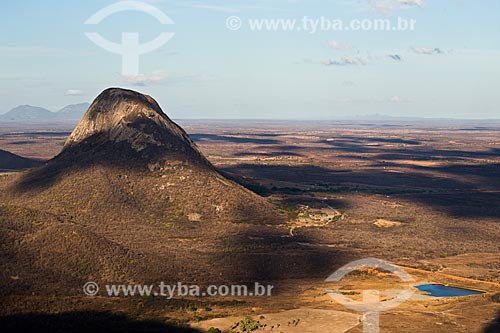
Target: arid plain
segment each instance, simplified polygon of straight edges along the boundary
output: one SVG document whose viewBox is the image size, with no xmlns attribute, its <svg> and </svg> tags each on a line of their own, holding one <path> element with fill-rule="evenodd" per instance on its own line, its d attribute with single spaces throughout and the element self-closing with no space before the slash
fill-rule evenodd
<svg viewBox="0 0 500 333">
<path fill-rule="evenodd" d="M 70 311 L 68 322 L 74 325 L 80 321 L 100 327 L 117 329 L 116 322 L 123 321 L 122 332 L 134 328 L 145 331 L 196 332 L 215 326 L 227 331 L 232 323 L 248 316 L 260 319 L 276 332 L 362 332 L 361 315 L 334 302 L 324 291 L 332 287 L 323 281 L 340 266 L 356 259 L 374 257 L 390 261 L 407 270 L 418 283 L 443 283 L 485 291 L 482 295 L 453 298 L 434 298 L 419 294 L 397 308 L 381 314 L 381 332 L 499 332 L 500 295 L 500 124 L 436 121 L 330 121 L 326 122 L 272 121 L 178 121 L 188 133 L 211 163 L 225 175 L 264 197 L 288 217 L 286 223 L 269 225 L 226 224 L 220 228 L 198 226 L 182 227 L 168 238 L 212 258 L 199 264 L 230 281 L 263 281 L 276 285 L 276 294 L 267 298 L 238 298 L 162 299 L 89 297 L 46 293 L 18 294 L 3 290 L 2 322 L 7 325 L 25 316 L 26 322 L 49 322 L 60 313 Z M 62 124 L 43 128 L 36 126 L 0 126 L 0 149 L 31 159 L 47 160 L 59 153 L 73 128 Z M 348 278 L 336 287 L 355 298 L 364 289 L 386 289 L 397 284 L 393 276 L 375 271 Z M 43 313 L 37 317 L 27 313 Z M 6 177 L 14 171 L 5 170 Z"/>
</svg>

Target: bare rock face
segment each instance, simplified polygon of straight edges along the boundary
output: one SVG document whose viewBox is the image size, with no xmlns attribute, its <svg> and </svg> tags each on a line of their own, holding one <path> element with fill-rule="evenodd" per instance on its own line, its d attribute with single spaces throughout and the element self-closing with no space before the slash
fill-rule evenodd
<svg viewBox="0 0 500 333">
<path fill-rule="evenodd" d="M 134 91 L 115 88 L 110 88 L 101 93 L 92 104 L 80 122 L 69 137 L 60 156 L 69 154 L 78 155 L 90 151 L 93 155 L 105 153 L 107 159 L 137 158 L 154 160 L 162 158 L 188 160 L 194 163 L 210 165 L 203 156 L 186 132 L 165 115 L 158 104 L 153 98 Z"/>
</svg>

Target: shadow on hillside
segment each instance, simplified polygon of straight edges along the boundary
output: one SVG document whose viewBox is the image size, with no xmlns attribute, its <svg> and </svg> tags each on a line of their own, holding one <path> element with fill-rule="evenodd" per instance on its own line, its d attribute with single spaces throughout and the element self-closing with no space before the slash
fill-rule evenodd
<svg viewBox="0 0 500 333">
<path fill-rule="evenodd" d="M 495 319 L 490 323 L 488 325 L 484 330 L 483 333 L 496 333 L 500 332 L 500 311 L 499 311 Z"/>
<path fill-rule="evenodd" d="M 110 332 L 129 333 L 167 333 L 201 333 L 201 331 L 189 328 L 185 328 L 166 324 L 160 321 L 146 320 L 133 320 L 124 315 L 108 312 L 86 311 L 84 312 L 70 312 L 55 314 L 43 314 L 35 313 L 11 315 L 0 317 L 0 331 L 7 333 L 32 332 L 46 333 L 60 333 L 64 332 L 79 333 Z"/>
<path fill-rule="evenodd" d="M 0 170 L 21 170 L 30 168 L 41 165 L 43 161 L 28 158 L 17 155 L 5 150 L 0 150 Z"/>
<path fill-rule="evenodd" d="M 56 183 L 63 177 L 69 174 L 98 166 L 113 168 L 117 170 L 137 170 L 146 171 L 154 164 L 165 159 L 172 162 L 187 163 L 211 169 L 211 164 L 197 151 L 195 146 L 191 146 L 191 141 L 167 131 L 163 131 L 155 139 L 162 142 L 168 142 L 168 147 L 149 144 L 142 149 L 135 149 L 126 141 L 112 141 L 106 139 L 106 133 L 96 133 L 78 144 L 64 148 L 61 153 L 41 166 L 27 171 L 11 189 L 15 192 L 23 193 L 32 190 L 46 189 Z M 145 133 L 156 130 L 149 120 L 143 120 L 142 123 L 134 123 L 127 125 L 131 127 L 143 126 Z"/>
<path fill-rule="evenodd" d="M 363 256 L 356 251 L 323 246 L 302 233 L 301 230 L 294 230 L 294 238 L 288 234 L 288 230 L 271 229 L 259 226 L 248 226 L 246 229 L 223 239 L 216 246 L 225 250 L 212 253 L 212 269 L 226 270 L 223 275 L 231 281 L 252 286 L 254 282 L 272 281 L 276 288 L 272 295 L 280 293 L 281 289 L 281 281 L 297 279 L 324 279 L 337 269 L 346 264 Z"/>
</svg>

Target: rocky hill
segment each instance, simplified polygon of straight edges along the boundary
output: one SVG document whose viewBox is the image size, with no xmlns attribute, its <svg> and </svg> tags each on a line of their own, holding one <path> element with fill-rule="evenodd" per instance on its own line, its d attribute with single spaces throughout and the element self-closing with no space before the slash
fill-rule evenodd
<svg viewBox="0 0 500 333">
<path fill-rule="evenodd" d="M 98 96 L 68 139 L 61 153 L 41 166 L 19 174 L 5 177 L 0 181 L 0 250 L 5 254 L 0 260 L 4 273 L 1 278 L 2 290 L 10 292 L 29 292 L 33 290 L 48 293 L 66 292 L 70 290 L 81 294 L 81 285 L 86 281 L 122 282 L 127 281 L 217 281 L 225 276 L 215 261 L 228 263 L 228 259 L 214 255 L 220 250 L 224 253 L 231 229 L 238 230 L 250 225 L 257 226 L 281 223 L 283 218 L 268 201 L 220 174 L 204 156 L 186 133 L 165 115 L 153 98 L 130 90 L 108 89 Z M 226 264 L 228 273 L 238 271 Z"/>
<path fill-rule="evenodd" d="M 270 223 L 279 219 L 273 208 L 267 201 L 239 185 L 223 177 L 202 154 L 187 134 L 165 115 L 153 98 L 133 91 L 120 89 L 107 89 L 94 101 L 81 121 L 69 137 L 61 153 L 40 167 L 23 174 L 11 185 L 10 192 L 12 200 L 34 209 L 41 209 L 57 215 L 69 214 L 81 220 L 142 219 L 146 216 L 149 221 L 193 221 Z"/>
</svg>

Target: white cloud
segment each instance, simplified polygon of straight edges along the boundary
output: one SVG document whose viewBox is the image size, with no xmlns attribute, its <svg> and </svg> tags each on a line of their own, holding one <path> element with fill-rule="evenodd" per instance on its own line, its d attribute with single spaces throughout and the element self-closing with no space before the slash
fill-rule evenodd
<svg viewBox="0 0 500 333">
<path fill-rule="evenodd" d="M 397 103 L 395 104 L 404 103 L 409 103 L 412 101 L 408 99 L 397 95 L 390 97 L 388 101 L 390 103 Z"/>
<path fill-rule="evenodd" d="M 423 7 L 425 4 L 425 0 L 398 0 L 399 3 L 403 5 L 410 6 L 414 6 Z"/>
<path fill-rule="evenodd" d="M 437 54 L 443 54 L 444 52 L 439 48 L 421 47 L 414 48 L 416 47 L 414 47 L 410 49 L 415 53 L 418 54 L 430 55 Z"/>
<path fill-rule="evenodd" d="M 366 65 L 366 62 L 362 59 L 358 57 L 344 57 L 339 60 L 330 59 L 322 63 L 326 66 L 355 66 Z"/>
<path fill-rule="evenodd" d="M 340 43 L 337 41 L 333 40 L 328 42 L 329 47 L 336 49 L 340 48 Z"/>
<path fill-rule="evenodd" d="M 64 92 L 64 95 L 69 96 L 79 96 L 84 94 L 85 93 L 81 90 L 71 89 L 69 89 Z"/>
<path fill-rule="evenodd" d="M 334 40 L 332 40 L 328 42 L 328 46 L 333 49 L 350 49 L 351 47 L 348 43 L 344 43 Z"/>
<path fill-rule="evenodd" d="M 426 0 L 364 0 L 365 4 L 366 3 L 373 9 L 384 15 L 389 15 L 393 12 L 399 10 L 417 7 L 421 8 L 425 6 Z"/>
<path fill-rule="evenodd" d="M 148 84 L 161 82 L 162 81 L 166 79 L 166 73 L 162 71 L 155 71 L 150 74 L 146 75 L 145 74 L 141 74 L 134 76 L 126 76 L 125 79 L 130 83 L 137 86 L 144 86 Z"/>
</svg>

